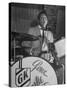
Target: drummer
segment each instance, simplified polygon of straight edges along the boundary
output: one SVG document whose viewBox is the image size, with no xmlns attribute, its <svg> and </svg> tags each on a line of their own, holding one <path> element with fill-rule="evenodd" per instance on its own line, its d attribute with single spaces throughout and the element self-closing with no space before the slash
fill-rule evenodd
<svg viewBox="0 0 67 90">
<path fill-rule="evenodd" d="M 35 56 L 39 57 L 37 56 L 44 58 L 42 59 L 46 59 L 48 62 L 53 63 L 54 62 L 54 58 L 49 50 L 52 49 L 50 50 L 55 50 L 54 43 L 53 45 L 54 40 L 53 33 L 47 29 L 48 19 L 46 11 L 44 11 L 46 10 L 42 11 L 38 14 L 37 18 L 39 23 L 37 23 L 39 24 L 34 27 L 30 27 L 28 31 L 28 34 L 39 37 L 40 38 L 36 41 L 26 41 L 21 44 L 24 46 L 31 47 L 25 51 L 29 52 L 27 53 L 30 53 L 30 55 Z"/>
<path fill-rule="evenodd" d="M 30 27 L 30 30 L 29 28 L 28 34 L 35 35 L 33 36 L 38 36 L 39 38 L 39 40 L 30 42 L 26 42 L 26 45 L 30 45 L 31 46 L 30 53 L 31 54 L 34 56 L 39 56 L 41 52 L 46 52 L 45 53 L 46 54 L 42 53 L 41 56 L 41 57 L 46 59 L 49 60 L 50 55 L 48 52 L 47 54 L 48 50 L 48 45 L 49 43 L 53 43 L 54 42 L 53 33 L 47 29 L 48 20 L 47 15 L 48 14 L 44 11 L 41 11 L 38 16 L 38 18 L 37 16 L 39 24 L 38 25 L 34 27 Z M 52 62 L 53 62 L 53 61 L 52 60 Z"/>
</svg>

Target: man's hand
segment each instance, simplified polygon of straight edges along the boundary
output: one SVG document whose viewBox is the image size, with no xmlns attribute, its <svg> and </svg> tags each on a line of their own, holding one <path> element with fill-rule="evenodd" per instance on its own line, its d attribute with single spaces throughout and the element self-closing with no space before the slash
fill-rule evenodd
<svg viewBox="0 0 67 90">
<path fill-rule="evenodd" d="M 53 63 L 54 58 L 51 53 L 44 53 L 40 56 L 43 58 L 47 60 L 48 62 Z"/>
</svg>

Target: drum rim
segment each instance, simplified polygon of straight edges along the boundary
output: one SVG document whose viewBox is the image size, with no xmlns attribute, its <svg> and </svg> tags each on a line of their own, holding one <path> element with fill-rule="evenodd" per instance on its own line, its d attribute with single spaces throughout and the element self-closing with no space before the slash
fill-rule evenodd
<svg viewBox="0 0 67 90">
<path fill-rule="evenodd" d="M 24 58 L 33 57 L 40 58 L 44 60 L 49 63 L 52 68 L 54 69 L 49 62 L 50 61 L 46 61 L 48 60 L 41 57 L 33 56 L 26 56 L 28 57 L 23 57 L 24 60 Z"/>
</svg>

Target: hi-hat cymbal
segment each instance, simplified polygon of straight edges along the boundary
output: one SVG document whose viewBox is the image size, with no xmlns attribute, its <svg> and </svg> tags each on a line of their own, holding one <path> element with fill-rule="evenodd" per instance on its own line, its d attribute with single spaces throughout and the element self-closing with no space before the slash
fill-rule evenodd
<svg viewBox="0 0 67 90">
<path fill-rule="evenodd" d="M 12 40 L 15 40 L 13 39 L 20 41 L 34 41 L 40 39 L 37 37 L 29 34 L 23 33 L 13 32 L 11 33 L 12 37 Z"/>
</svg>

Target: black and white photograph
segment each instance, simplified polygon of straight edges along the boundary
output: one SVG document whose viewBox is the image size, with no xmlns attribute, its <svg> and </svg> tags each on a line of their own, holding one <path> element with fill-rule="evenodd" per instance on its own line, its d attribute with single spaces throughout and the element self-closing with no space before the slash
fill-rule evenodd
<svg viewBox="0 0 67 90">
<path fill-rule="evenodd" d="M 66 83 L 66 76 L 65 54 L 65 17 L 65 6 L 61 5 L 55 5 L 43 4 L 25 3 L 21 3 L 11 2 L 13 3 L 9 3 L 9 86 L 12 87 L 22 87 L 37 86 L 62 85 Z"/>
</svg>

